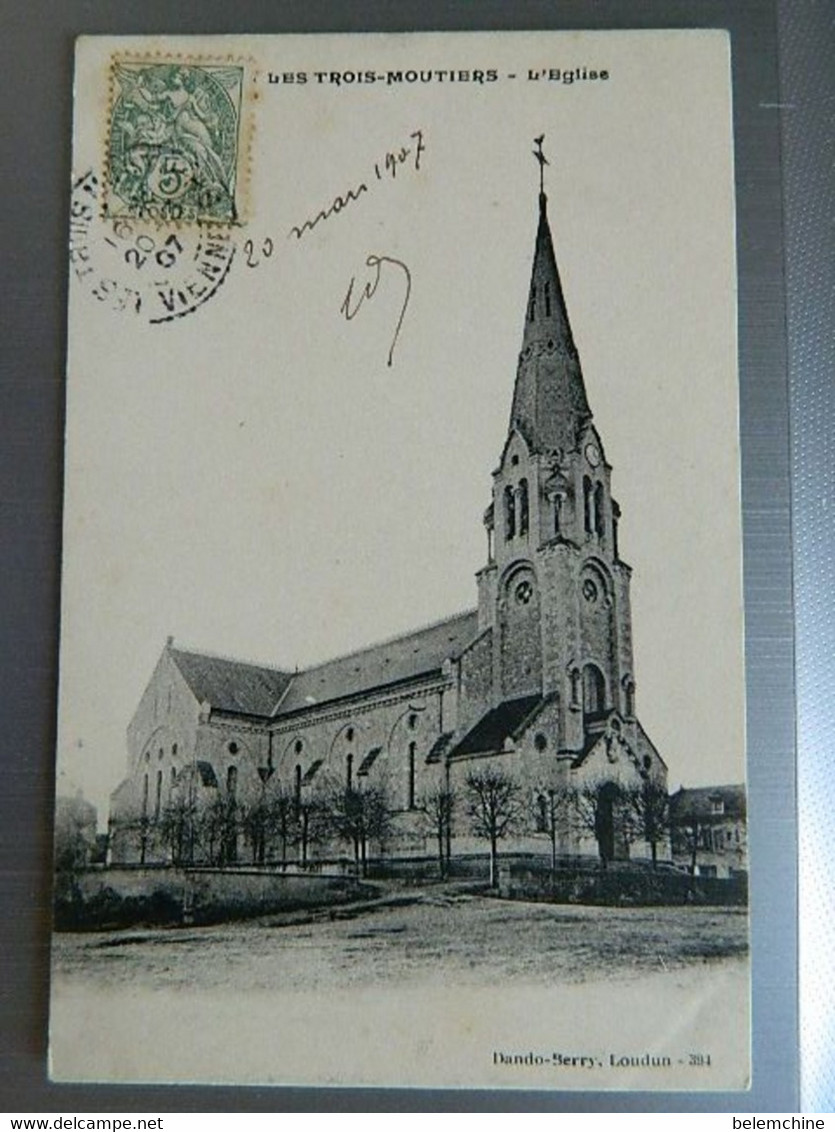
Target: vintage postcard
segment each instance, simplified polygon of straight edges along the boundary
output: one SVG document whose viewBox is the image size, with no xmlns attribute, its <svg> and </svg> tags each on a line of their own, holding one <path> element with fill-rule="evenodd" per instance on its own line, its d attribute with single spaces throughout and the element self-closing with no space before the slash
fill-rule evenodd
<svg viewBox="0 0 835 1132">
<path fill-rule="evenodd" d="M 65 510 L 50 1065 L 54 1080 L 662 1090 L 747 1089 L 750 1059 L 746 804 L 733 169 L 729 42 L 723 31 L 80 39 L 75 60 Z"/>
</svg>

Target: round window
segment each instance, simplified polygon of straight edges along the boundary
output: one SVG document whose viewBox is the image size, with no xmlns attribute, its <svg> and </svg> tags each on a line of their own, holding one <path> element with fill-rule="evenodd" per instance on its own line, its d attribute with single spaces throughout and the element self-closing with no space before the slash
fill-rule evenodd
<svg viewBox="0 0 835 1132">
<path fill-rule="evenodd" d="M 586 578 L 583 582 L 582 591 L 584 597 L 588 602 L 593 603 L 597 601 L 598 597 L 598 589 L 594 581 L 590 578 Z"/>
<path fill-rule="evenodd" d="M 518 603 L 522 605 L 529 604 L 533 596 L 533 587 L 531 582 L 527 579 L 519 582 L 515 589 L 515 598 Z"/>
</svg>

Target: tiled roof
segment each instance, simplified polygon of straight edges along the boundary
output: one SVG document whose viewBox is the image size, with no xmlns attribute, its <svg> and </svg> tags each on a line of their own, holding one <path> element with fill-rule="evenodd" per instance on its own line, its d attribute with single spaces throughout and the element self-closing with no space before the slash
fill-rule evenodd
<svg viewBox="0 0 835 1132">
<path fill-rule="evenodd" d="M 171 648 L 170 654 L 197 699 L 201 702 L 207 702 L 215 709 L 255 715 L 270 715 L 292 679 L 291 673 L 228 659 Z"/>
<path fill-rule="evenodd" d="M 217 787 L 218 784 L 214 769 L 210 763 L 206 761 L 200 760 L 197 763 L 197 769 L 202 785 L 208 787 Z"/>
<path fill-rule="evenodd" d="M 460 655 L 477 635 L 477 611 L 472 610 L 420 629 L 295 673 L 170 647 L 169 652 L 196 698 L 217 710 L 269 717 L 280 716 L 312 706 L 438 671 L 446 659 Z"/>
<path fill-rule="evenodd" d="M 502 750 L 507 739 L 513 737 L 541 705 L 543 697 L 534 695 L 507 701 L 487 712 L 456 745 L 451 752 L 452 758 L 479 753 L 497 752 Z"/>
<path fill-rule="evenodd" d="M 447 658 L 458 656 L 470 643 L 477 633 L 477 611 L 471 610 L 403 636 L 397 637 L 302 671 L 293 676 L 288 691 L 276 708 L 275 715 L 280 716 L 317 704 L 438 671 Z"/>
<path fill-rule="evenodd" d="M 363 759 L 358 768 L 357 772 L 358 776 L 367 776 L 382 751 L 382 747 L 378 746 L 371 749 Z"/>
<path fill-rule="evenodd" d="M 302 780 L 302 785 L 308 785 L 313 779 L 322 765 L 324 760 L 318 759 L 311 764 L 304 776 Z"/>
<path fill-rule="evenodd" d="M 680 822 L 694 818 L 707 819 L 722 817 L 746 817 L 746 794 L 744 785 L 722 785 L 693 788 L 683 788 L 671 797 L 670 803 L 673 822 Z M 722 802 L 722 813 L 718 814 L 715 807 L 718 802 Z"/>
<path fill-rule="evenodd" d="M 454 731 L 443 732 L 435 741 L 426 757 L 425 761 L 427 765 L 440 762 L 443 757 L 446 753 L 454 737 Z"/>
</svg>

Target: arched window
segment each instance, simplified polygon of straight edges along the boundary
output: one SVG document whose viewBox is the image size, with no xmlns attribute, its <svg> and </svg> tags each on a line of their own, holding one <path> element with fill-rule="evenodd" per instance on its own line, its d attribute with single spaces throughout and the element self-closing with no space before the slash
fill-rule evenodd
<svg viewBox="0 0 835 1132">
<path fill-rule="evenodd" d="M 548 806 L 547 799 L 544 794 L 540 793 L 537 797 L 536 826 L 537 832 L 542 833 L 548 832 Z"/>
<path fill-rule="evenodd" d="M 531 286 L 528 319 L 532 323 L 535 319 L 536 293 L 536 286 Z"/>
<path fill-rule="evenodd" d="M 516 530 L 516 516 L 514 490 L 509 484 L 504 491 L 505 536 L 508 541 L 515 536 Z"/>
<path fill-rule="evenodd" d="M 597 482 L 594 491 L 594 522 L 595 532 L 598 537 L 603 537 L 605 531 L 604 508 L 604 490 L 602 482 Z"/>
<path fill-rule="evenodd" d="M 407 808 L 412 811 L 415 807 L 415 779 L 416 757 L 416 746 L 415 742 L 410 742 L 408 750 L 408 773 L 407 796 Z"/>
<path fill-rule="evenodd" d="M 635 683 L 628 677 L 624 682 L 625 714 L 629 717 L 634 716 L 635 710 Z"/>
<path fill-rule="evenodd" d="M 520 482 L 518 492 L 519 514 L 519 531 L 520 535 L 524 535 L 528 533 L 529 519 L 529 508 L 528 481 L 524 477 Z"/>
<path fill-rule="evenodd" d="M 353 788 L 353 754 L 349 752 L 346 757 L 346 789 L 350 792 Z"/>
<path fill-rule="evenodd" d="M 545 311 L 546 317 L 550 317 L 551 313 L 551 305 L 550 284 L 546 281 L 544 294 L 545 302 Z"/>
<path fill-rule="evenodd" d="M 158 821 L 160 816 L 161 808 L 161 801 L 163 774 L 161 769 L 157 771 L 156 782 L 155 804 L 154 807 L 154 820 Z"/>
<path fill-rule="evenodd" d="M 600 713 L 605 710 L 606 705 L 605 700 L 606 695 L 604 675 L 595 664 L 588 663 L 583 669 L 583 702 L 584 714 L 588 715 Z"/>
<path fill-rule="evenodd" d="M 147 818 L 149 793 L 149 776 L 145 772 L 143 782 L 142 811 L 142 819 Z"/>
<path fill-rule="evenodd" d="M 170 794 L 173 794 L 176 785 L 177 775 L 177 770 L 173 765 L 170 770 L 170 783 L 169 788 Z"/>
<path fill-rule="evenodd" d="M 226 785 L 227 793 L 230 799 L 234 800 L 237 788 L 238 770 L 236 766 L 230 765 L 227 770 L 227 776 Z"/>
<path fill-rule="evenodd" d="M 571 706 L 578 709 L 581 705 L 580 701 L 581 679 L 581 672 L 575 667 L 570 671 L 571 693 Z"/>
<path fill-rule="evenodd" d="M 613 553 L 615 559 L 619 559 L 618 538 L 618 522 L 621 513 L 618 505 L 613 499 L 612 504 L 612 531 Z"/>
<path fill-rule="evenodd" d="M 561 518 L 562 496 L 557 494 L 554 499 L 554 533 L 556 537 L 561 534 Z"/>
<path fill-rule="evenodd" d="M 302 771 L 301 765 L 297 764 L 294 770 L 294 802 L 296 810 L 300 809 L 301 801 Z"/>
<path fill-rule="evenodd" d="M 591 480 L 588 476 L 584 476 L 583 481 L 584 505 L 584 524 L 586 533 L 592 533 L 593 529 L 592 502 L 593 489 Z"/>
</svg>

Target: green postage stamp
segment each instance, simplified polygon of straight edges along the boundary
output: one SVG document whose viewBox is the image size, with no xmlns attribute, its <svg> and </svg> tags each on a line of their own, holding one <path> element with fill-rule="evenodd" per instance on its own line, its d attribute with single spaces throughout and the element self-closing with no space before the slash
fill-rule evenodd
<svg viewBox="0 0 835 1132">
<path fill-rule="evenodd" d="M 241 147 L 241 122 L 244 70 L 243 66 L 198 64 L 175 61 L 116 61 L 113 65 L 113 90 L 107 149 L 107 178 L 106 215 L 111 218 L 235 223 L 240 210 L 236 198 Z"/>
</svg>

